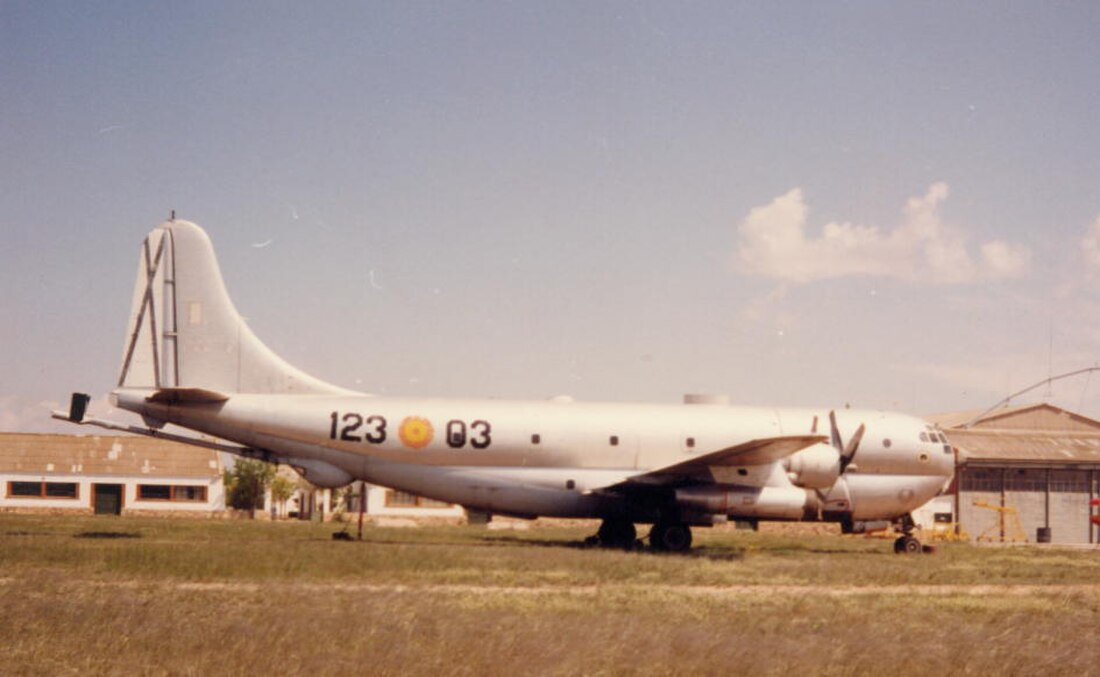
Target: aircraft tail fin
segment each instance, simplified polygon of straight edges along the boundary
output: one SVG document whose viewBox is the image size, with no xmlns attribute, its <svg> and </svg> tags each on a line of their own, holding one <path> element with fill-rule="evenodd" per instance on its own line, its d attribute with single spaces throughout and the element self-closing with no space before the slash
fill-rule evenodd
<svg viewBox="0 0 1100 677">
<path fill-rule="evenodd" d="M 351 392 L 308 375 L 285 362 L 258 339 L 237 312 L 225 288 L 212 245 L 206 233 L 194 223 L 173 219 L 158 226 L 145 238 L 140 255 L 118 386 L 157 389 L 188 389 L 218 393 L 308 393 L 347 394 Z"/>
</svg>

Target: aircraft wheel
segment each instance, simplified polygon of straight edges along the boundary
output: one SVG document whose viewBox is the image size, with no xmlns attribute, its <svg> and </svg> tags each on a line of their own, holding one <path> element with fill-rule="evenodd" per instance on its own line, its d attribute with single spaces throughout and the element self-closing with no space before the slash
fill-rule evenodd
<svg viewBox="0 0 1100 677">
<path fill-rule="evenodd" d="M 683 524 L 655 524 L 650 533 L 650 543 L 652 548 L 659 551 L 674 552 L 684 552 L 690 549 L 692 542 L 692 536 L 690 528 Z"/>
<path fill-rule="evenodd" d="M 895 540 L 894 545 L 895 553 L 902 554 L 918 554 L 923 552 L 922 545 L 918 539 L 912 536 L 902 536 Z"/>
<path fill-rule="evenodd" d="M 604 547 L 623 548 L 628 549 L 632 547 L 636 538 L 636 530 L 634 524 L 627 520 L 615 519 L 602 521 L 597 534 L 600 545 Z"/>
</svg>

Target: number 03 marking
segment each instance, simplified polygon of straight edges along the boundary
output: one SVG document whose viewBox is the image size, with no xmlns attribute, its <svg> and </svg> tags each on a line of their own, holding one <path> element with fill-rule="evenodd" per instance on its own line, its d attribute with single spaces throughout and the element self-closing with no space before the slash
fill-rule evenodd
<svg viewBox="0 0 1100 677">
<path fill-rule="evenodd" d="M 455 419 L 448 422 L 446 428 L 446 442 L 452 449 L 462 449 L 469 442 L 474 449 L 485 449 L 491 445 L 491 425 L 485 420 L 476 420 L 468 425 L 463 421 Z"/>
</svg>

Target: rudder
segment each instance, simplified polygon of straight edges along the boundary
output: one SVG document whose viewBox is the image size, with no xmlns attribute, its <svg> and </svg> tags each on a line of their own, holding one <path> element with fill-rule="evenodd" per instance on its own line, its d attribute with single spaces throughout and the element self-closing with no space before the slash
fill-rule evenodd
<svg viewBox="0 0 1100 677">
<path fill-rule="evenodd" d="M 152 230 L 143 242 L 118 383 L 119 388 L 198 388 L 227 393 L 304 393 L 349 394 L 353 392 L 314 378 L 285 362 L 256 337 L 238 313 L 227 293 L 210 239 L 200 227 L 188 221 L 170 220 Z"/>
</svg>

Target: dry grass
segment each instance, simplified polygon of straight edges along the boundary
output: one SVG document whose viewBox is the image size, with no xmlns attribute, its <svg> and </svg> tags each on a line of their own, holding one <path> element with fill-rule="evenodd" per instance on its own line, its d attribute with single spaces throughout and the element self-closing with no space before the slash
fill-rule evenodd
<svg viewBox="0 0 1100 677">
<path fill-rule="evenodd" d="M 372 674 L 636 674 L 727 673 L 859 675 L 886 670 L 903 674 L 1100 674 L 1100 552 L 1047 549 L 988 549 L 956 545 L 926 557 L 895 557 L 888 541 L 832 536 L 700 531 L 698 551 L 686 557 L 580 548 L 585 527 L 539 528 L 526 532 L 489 532 L 481 528 L 371 529 L 365 543 L 332 542 L 330 525 L 0 516 L 0 673 L 282 674 L 357 672 Z"/>
</svg>

